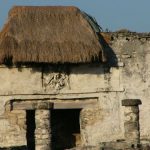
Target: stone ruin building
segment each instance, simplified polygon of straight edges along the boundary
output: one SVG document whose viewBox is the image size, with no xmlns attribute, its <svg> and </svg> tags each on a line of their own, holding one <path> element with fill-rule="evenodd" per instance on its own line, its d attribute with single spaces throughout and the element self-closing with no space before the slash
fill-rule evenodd
<svg viewBox="0 0 150 150">
<path fill-rule="evenodd" d="M 137 33 L 126 31 L 107 33 L 100 32 L 100 28 L 93 18 L 75 7 L 63 7 L 59 6 L 39 7 L 30 7 L 16 6 L 10 10 L 8 20 L 0 33 L 0 135 L 0 149 L 12 147 L 31 150 L 60 150 L 76 148 L 81 149 L 95 150 L 102 149 L 137 149 L 143 147 L 149 149 L 150 137 L 150 40 L 150 34 L 146 33 Z"/>
</svg>

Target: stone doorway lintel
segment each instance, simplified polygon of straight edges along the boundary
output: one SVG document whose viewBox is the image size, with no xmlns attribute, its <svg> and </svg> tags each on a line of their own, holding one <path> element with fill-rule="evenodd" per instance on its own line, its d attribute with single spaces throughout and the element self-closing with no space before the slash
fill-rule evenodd
<svg viewBox="0 0 150 150">
<path fill-rule="evenodd" d="M 88 108 L 92 108 L 96 107 L 98 102 L 98 98 L 94 98 L 96 97 L 92 98 L 83 98 L 64 100 L 66 99 L 34 99 L 36 100 L 30 99 L 13 99 L 9 101 L 5 104 L 5 109 L 10 111 L 15 110 L 29 110 L 46 109 L 44 110 L 53 109 L 79 109 Z"/>
</svg>

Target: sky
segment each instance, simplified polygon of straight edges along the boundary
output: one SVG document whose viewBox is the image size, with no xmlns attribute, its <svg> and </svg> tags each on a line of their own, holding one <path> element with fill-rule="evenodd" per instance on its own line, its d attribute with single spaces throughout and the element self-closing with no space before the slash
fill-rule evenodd
<svg viewBox="0 0 150 150">
<path fill-rule="evenodd" d="M 126 29 L 137 32 L 150 32 L 150 19 L 149 21 L 150 15 L 150 0 L 0 0 L 0 31 L 7 20 L 7 17 L 9 9 L 15 5 L 36 6 L 36 5 L 40 6 L 47 5 L 45 6 L 57 5 L 76 6 L 80 8 L 82 10 L 95 17 L 99 25 L 105 30 L 107 29 L 111 31 L 114 31 L 122 29 Z"/>
</svg>

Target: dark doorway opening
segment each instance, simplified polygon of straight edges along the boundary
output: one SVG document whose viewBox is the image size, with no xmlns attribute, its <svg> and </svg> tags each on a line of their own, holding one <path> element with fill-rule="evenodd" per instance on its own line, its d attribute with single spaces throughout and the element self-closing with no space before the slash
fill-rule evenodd
<svg viewBox="0 0 150 150">
<path fill-rule="evenodd" d="M 27 146 L 28 150 L 35 150 L 35 136 L 34 136 L 36 124 L 35 126 L 35 111 L 33 110 L 27 110 L 26 113 L 26 118 L 27 132 L 26 131 Z"/>
<path fill-rule="evenodd" d="M 63 150 L 68 148 L 72 148 L 76 146 L 80 143 L 80 122 L 79 124 L 80 109 L 65 109 L 61 110 L 52 110 L 51 122 L 52 138 L 52 149 L 55 150 Z"/>
</svg>

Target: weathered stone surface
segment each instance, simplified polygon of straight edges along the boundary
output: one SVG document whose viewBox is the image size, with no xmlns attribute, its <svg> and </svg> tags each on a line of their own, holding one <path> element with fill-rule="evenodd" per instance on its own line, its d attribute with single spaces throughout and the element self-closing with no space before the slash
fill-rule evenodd
<svg viewBox="0 0 150 150">
<path fill-rule="evenodd" d="M 125 117 L 124 122 L 124 128 L 125 134 L 124 132 L 125 138 L 127 143 L 135 143 L 139 144 L 140 142 L 140 134 L 139 119 L 139 110 L 138 103 L 139 105 L 141 101 L 139 100 L 134 100 L 134 101 L 132 104 L 131 102 L 127 100 L 123 100 L 122 102 L 125 107 L 124 116 Z"/>
<path fill-rule="evenodd" d="M 50 110 L 46 110 L 40 109 L 41 110 L 36 110 L 35 115 L 35 121 L 36 125 L 35 134 L 35 149 L 38 150 L 51 150 L 51 132 L 50 117 L 51 115 Z M 44 133 L 46 134 L 43 134 Z"/>
<path fill-rule="evenodd" d="M 131 106 L 128 107 L 128 105 L 124 110 L 125 115 L 126 114 L 131 113 L 139 113 L 139 108 L 136 106 L 129 107 Z"/>
</svg>

